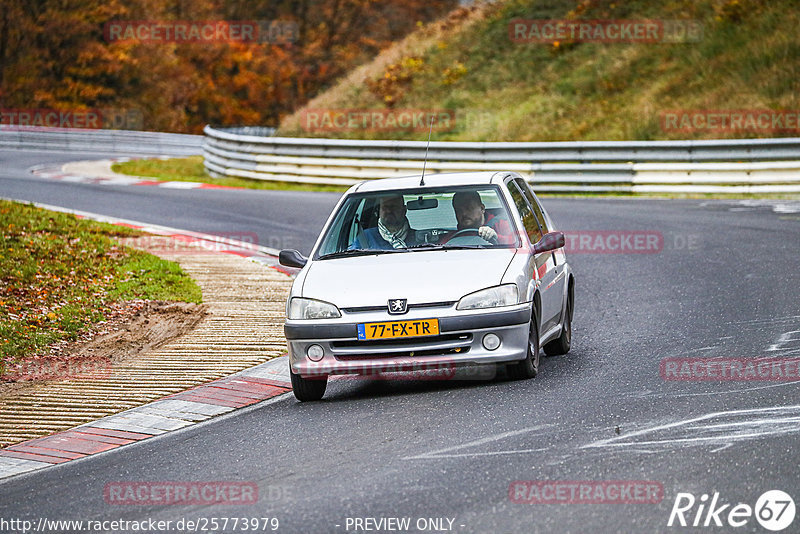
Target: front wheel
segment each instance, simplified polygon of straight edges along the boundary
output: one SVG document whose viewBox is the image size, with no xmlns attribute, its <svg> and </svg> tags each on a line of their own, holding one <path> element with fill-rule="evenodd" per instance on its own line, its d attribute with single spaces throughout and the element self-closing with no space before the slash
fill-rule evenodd
<svg viewBox="0 0 800 534">
<path fill-rule="evenodd" d="M 517 363 L 507 365 L 508 376 L 514 380 L 520 380 L 534 378 L 537 376 L 540 358 L 538 324 L 538 320 L 535 314 L 532 314 L 529 331 L 529 335 L 527 353 L 525 359 Z"/>
<path fill-rule="evenodd" d="M 319 377 L 305 378 L 291 371 L 290 368 L 291 382 L 293 391 L 296 399 L 302 402 L 309 401 L 317 401 L 321 399 L 326 391 L 327 381 L 328 377 L 324 375 Z"/>
</svg>

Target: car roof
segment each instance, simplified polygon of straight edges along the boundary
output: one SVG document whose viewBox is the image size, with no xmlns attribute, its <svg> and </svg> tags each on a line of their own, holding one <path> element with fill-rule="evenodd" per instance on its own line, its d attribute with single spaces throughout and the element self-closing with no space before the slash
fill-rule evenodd
<svg viewBox="0 0 800 534">
<path fill-rule="evenodd" d="M 510 173 L 502 171 L 482 171 L 477 172 L 438 173 L 424 174 L 424 187 L 431 187 L 469 185 L 481 185 L 501 183 L 503 178 Z M 370 180 L 359 183 L 349 192 L 365 192 L 382 191 L 398 189 L 415 189 L 420 187 L 421 175 L 413 175 L 411 176 Z"/>
</svg>

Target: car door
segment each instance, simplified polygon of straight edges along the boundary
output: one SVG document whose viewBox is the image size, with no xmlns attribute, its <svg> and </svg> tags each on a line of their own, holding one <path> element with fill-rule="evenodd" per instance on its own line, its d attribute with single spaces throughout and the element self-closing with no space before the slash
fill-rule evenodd
<svg viewBox="0 0 800 534">
<path fill-rule="evenodd" d="M 533 257 L 541 283 L 538 290 L 542 297 L 542 335 L 560 323 L 564 291 L 564 279 L 563 266 L 557 265 L 556 255 L 552 252 L 544 252 Z M 538 230 L 531 238 L 531 244 L 535 244 L 542 236 L 550 231 L 547 221 L 537 200 L 526 181 L 521 178 L 514 178 L 514 184 L 518 188 L 530 210 Z"/>
<path fill-rule="evenodd" d="M 542 335 L 560 319 L 560 299 L 552 291 L 556 275 L 555 263 L 551 252 L 536 254 L 531 254 L 530 267 L 540 282 L 541 303 L 540 332 Z M 543 228 L 535 213 L 533 206 L 525 194 L 524 183 L 516 183 L 522 178 L 516 178 L 508 183 L 508 189 L 520 215 L 525 230 L 532 245 L 538 242 L 544 234 Z"/>
</svg>

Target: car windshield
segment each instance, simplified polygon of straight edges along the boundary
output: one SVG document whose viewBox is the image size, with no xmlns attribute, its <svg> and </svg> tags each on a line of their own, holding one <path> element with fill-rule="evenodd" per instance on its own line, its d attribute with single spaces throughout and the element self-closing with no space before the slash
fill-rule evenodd
<svg viewBox="0 0 800 534">
<path fill-rule="evenodd" d="M 316 253 L 316 259 L 372 254 L 421 251 L 435 249 L 476 248 L 506 248 L 518 246 L 517 231 L 504 201 L 496 186 L 462 186 L 436 189 L 395 190 L 351 195 L 341 204 Z"/>
</svg>

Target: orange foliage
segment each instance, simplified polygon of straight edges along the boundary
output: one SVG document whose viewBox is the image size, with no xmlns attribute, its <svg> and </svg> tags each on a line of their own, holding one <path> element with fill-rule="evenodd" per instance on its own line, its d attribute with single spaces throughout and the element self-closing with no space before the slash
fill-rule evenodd
<svg viewBox="0 0 800 534">
<path fill-rule="evenodd" d="M 413 30 L 418 21 L 430 21 L 456 6 L 457 0 L 68 0 L 4 0 L 0 16 L 0 108 L 27 109 L 102 109 L 133 110 L 143 118 L 143 128 L 151 130 L 199 133 L 204 125 L 277 125 L 281 116 L 292 112 L 350 69 L 371 59 L 384 47 Z M 265 21 L 278 20 L 296 24 L 295 41 L 285 44 L 227 42 L 197 43 L 107 41 L 103 26 L 111 21 L 223 21 Z"/>
</svg>

